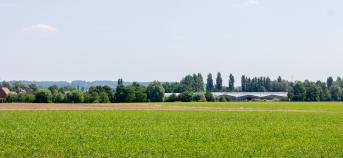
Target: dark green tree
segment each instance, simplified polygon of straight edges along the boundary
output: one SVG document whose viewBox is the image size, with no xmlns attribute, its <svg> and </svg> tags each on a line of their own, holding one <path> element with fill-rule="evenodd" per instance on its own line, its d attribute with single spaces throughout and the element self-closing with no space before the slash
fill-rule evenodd
<svg viewBox="0 0 343 158">
<path fill-rule="evenodd" d="M 193 91 L 194 79 L 192 75 L 188 75 L 186 76 L 181 80 L 180 84 L 182 85 L 183 89 L 183 91 Z"/>
<path fill-rule="evenodd" d="M 47 89 L 40 89 L 42 90 L 38 90 L 35 94 L 35 103 L 50 103 L 54 100 L 51 99 L 53 99 L 51 91 Z"/>
<path fill-rule="evenodd" d="M 217 74 L 216 83 L 215 87 L 216 91 L 221 92 L 223 89 L 223 85 L 222 80 L 223 82 L 221 75 L 221 74 L 219 71 Z"/>
<path fill-rule="evenodd" d="M 90 93 L 85 93 L 84 98 L 84 102 L 87 103 L 100 103 L 100 98 L 98 92 L 94 92 Z"/>
<path fill-rule="evenodd" d="M 38 89 L 38 88 L 36 84 L 29 84 L 28 86 L 29 90 L 28 88 L 27 93 L 35 93 Z"/>
<path fill-rule="evenodd" d="M 118 78 L 117 85 L 117 86 L 121 86 L 124 85 L 123 80 L 121 77 L 119 80 Z"/>
<path fill-rule="evenodd" d="M 179 101 L 178 96 L 174 93 L 172 94 L 166 98 L 166 102 L 174 102 Z"/>
<path fill-rule="evenodd" d="M 13 85 L 10 83 L 6 81 L 2 81 L 1 86 L 1 87 L 5 87 L 11 90 L 13 89 Z"/>
<path fill-rule="evenodd" d="M 337 77 L 336 82 L 335 80 L 335 85 L 339 86 L 339 87 L 343 88 L 343 82 L 341 77 Z"/>
<path fill-rule="evenodd" d="M 135 87 L 134 87 L 131 85 L 127 86 L 125 88 L 126 99 L 125 97 L 124 102 L 134 102 L 136 98 L 135 91 Z"/>
<path fill-rule="evenodd" d="M 30 93 L 19 93 L 18 96 L 18 100 L 17 100 L 18 102 L 27 103 L 31 103 L 35 101 L 35 95 Z"/>
<path fill-rule="evenodd" d="M 342 89 L 337 85 L 332 85 L 330 88 L 331 100 L 334 101 L 340 101 L 342 100 L 341 96 L 342 98 Z"/>
<path fill-rule="evenodd" d="M 212 75 L 210 72 L 207 77 L 206 90 L 206 92 L 213 92 L 214 90 L 214 85 Z"/>
<path fill-rule="evenodd" d="M 282 81 L 282 79 L 280 75 L 277 80 L 277 82 L 281 83 Z"/>
<path fill-rule="evenodd" d="M 230 92 L 234 91 L 234 84 L 235 80 L 233 75 L 231 73 L 229 76 L 229 81 L 228 88 Z"/>
<path fill-rule="evenodd" d="M 322 81 L 317 81 L 316 84 L 319 88 L 320 92 L 320 100 L 323 101 L 330 101 L 331 96 L 326 84 L 327 83 L 320 82 Z"/>
<path fill-rule="evenodd" d="M 53 95 L 57 93 L 59 88 L 58 89 L 57 85 L 54 85 L 47 88 L 51 91 L 51 92 Z"/>
<path fill-rule="evenodd" d="M 309 101 L 320 101 L 320 89 L 314 82 L 310 82 L 306 85 L 305 89 L 306 87 L 306 99 L 304 100 Z"/>
<path fill-rule="evenodd" d="M 56 103 L 64 103 L 65 101 L 65 94 L 61 92 L 55 92 L 57 93 L 53 94 L 53 102 Z"/>
<path fill-rule="evenodd" d="M 266 91 L 271 92 L 272 90 L 272 82 L 270 78 L 268 76 L 265 80 L 265 85 Z"/>
<path fill-rule="evenodd" d="M 88 92 L 90 95 L 86 96 L 94 99 L 96 98 L 94 98 L 97 94 L 100 98 L 100 94 L 103 95 L 106 94 L 107 96 L 108 99 L 109 97 L 110 102 L 114 102 L 115 98 L 115 93 L 114 89 L 110 88 L 112 87 L 106 86 L 97 86 L 95 87 L 93 86 L 89 88 Z M 106 101 L 106 97 L 104 96 L 101 97 L 104 98 Z M 101 102 L 103 101 L 96 99 L 100 102 Z M 100 93 L 105 93 L 103 94 Z"/>
<path fill-rule="evenodd" d="M 242 92 L 246 92 L 247 90 L 247 81 L 245 75 L 242 75 L 241 80 L 241 90 Z"/>
<path fill-rule="evenodd" d="M 107 93 L 106 92 L 103 92 L 99 93 L 99 102 L 102 103 L 110 103 L 110 100 Z"/>
<path fill-rule="evenodd" d="M 124 86 L 123 81 L 122 79 L 119 79 L 118 82 L 116 89 L 115 98 L 115 102 L 129 102 L 130 98 L 131 95 L 132 97 L 132 94 L 127 94 L 130 93 L 130 90 L 129 90 Z M 133 94 L 134 96 L 134 92 L 133 90 Z"/>
<path fill-rule="evenodd" d="M 292 101 L 304 101 L 306 96 L 306 90 L 303 83 L 301 82 L 296 82 L 293 88 L 293 96 Z"/>
<path fill-rule="evenodd" d="M 215 99 L 214 95 L 210 92 L 206 92 L 205 95 L 206 100 L 209 102 L 214 102 L 215 100 Z"/>
<path fill-rule="evenodd" d="M 228 96 L 219 96 L 217 99 L 218 102 L 227 102 L 231 101 L 231 98 Z"/>
<path fill-rule="evenodd" d="M 147 96 L 149 100 L 149 101 L 154 102 L 162 102 L 164 98 L 165 91 L 161 83 L 157 81 L 153 81 L 152 84 L 151 82 L 147 88 Z"/>
<path fill-rule="evenodd" d="M 133 101 L 134 102 L 146 102 L 147 100 L 147 94 L 146 89 L 145 87 L 140 85 L 139 83 L 135 82 L 131 85 L 134 89 L 135 97 Z"/>
<path fill-rule="evenodd" d="M 73 90 L 69 92 L 66 95 L 66 102 L 71 103 L 83 103 L 84 101 L 84 97 L 83 93 L 79 90 Z"/>
<path fill-rule="evenodd" d="M 293 86 L 294 88 L 294 84 L 292 81 L 290 84 L 290 87 L 288 91 L 288 100 L 291 101 L 293 99 L 294 95 L 294 90 Z"/>
<path fill-rule="evenodd" d="M 333 85 L 334 81 L 332 77 L 331 76 L 327 78 L 327 87 L 329 88 Z"/>
<path fill-rule="evenodd" d="M 204 92 L 204 82 L 202 74 L 198 73 L 196 79 L 196 92 Z"/>
<path fill-rule="evenodd" d="M 189 91 L 185 91 L 187 92 L 184 92 L 180 94 L 179 93 L 179 97 L 178 95 L 180 101 L 185 102 L 191 102 L 193 97 L 193 92 Z"/>
<path fill-rule="evenodd" d="M 11 93 L 7 95 L 6 100 L 8 102 L 13 103 L 18 102 L 18 95 L 15 93 Z"/>
<path fill-rule="evenodd" d="M 192 78 L 193 76 L 193 80 L 192 83 L 191 88 L 193 92 L 197 92 L 199 90 L 198 83 L 198 76 L 195 74 L 193 74 Z"/>
<path fill-rule="evenodd" d="M 198 102 L 206 102 L 206 98 L 204 93 L 194 93 L 192 97 L 193 99 L 191 100 Z"/>
</svg>

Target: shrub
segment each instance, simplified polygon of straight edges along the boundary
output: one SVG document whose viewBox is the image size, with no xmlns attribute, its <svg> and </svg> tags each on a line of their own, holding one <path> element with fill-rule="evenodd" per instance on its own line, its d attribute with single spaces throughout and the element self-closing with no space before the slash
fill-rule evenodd
<svg viewBox="0 0 343 158">
<path fill-rule="evenodd" d="M 85 93 L 84 98 L 84 102 L 87 103 L 99 103 L 99 94 L 97 92 L 94 92 L 90 93 Z"/>
<path fill-rule="evenodd" d="M 59 92 L 58 92 L 54 94 L 53 97 L 53 102 L 56 103 L 61 103 L 65 102 L 65 95 L 63 93 Z"/>
<path fill-rule="evenodd" d="M 80 103 L 84 102 L 84 97 L 82 92 L 78 90 L 74 90 L 70 92 L 68 94 L 67 92 L 66 98 L 66 102 L 71 103 Z"/>
<path fill-rule="evenodd" d="M 110 100 L 107 94 L 108 93 L 103 92 L 99 94 L 99 99 L 100 103 L 110 103 Z"/>
<path fill-rule="evenodd" d="M 205 95 L 206 100 L 209 102 L 214 102 L 215 100 L 215 98 L 211 92 L 206 92 Z"/>
<path fill-rule="evenodd" d="M 27 93 L 22 93 L 18 94 L 18 100 L 16 101 L 26 103 L 31 103 L 35 101 L 35 95 Z"/>
<path fill-rule="evenodd" d="M 38 90 L 38 92 L 36 92 L 35 97 L 35 101 L 33 102 L 40 103 L 51 103 L 53 101 L 53 97 L 51 91 L 47 89 L 40 89 L 42 90 Z"/>
<path fill-rule="evenodd" d="M 181 93 L 178 98 L 179 98 L 180 101 L 185 102 L 191 102 L 193 98 L 193 93 L 189 91 L 188 91 Z"/>
<path fill-rule="evenodd" d="M 179 101 L 178 98 L 178 96 L 177 95 L 173 93 L 174 94 L 172 94 L 168 97 L 166 97 L 166 102 L 174 102 Z"/>
<path fill-rule="evenodd" d="M 224 96 L 219 96 L 217 99 L 217 101 L 222 102 L 227 102 L 231 101 L 231 97 L 223 95 Z"/>
<path fill-rule="evenodd" d="M 206 98 L 204 94 L 202 93 L 195 93 L 193 96 L 193 101 L 200 102 L 206 102 Z"/>
<path fill-rule="evenodd" d="M 8 102 L 18 102 L 18 98 L 17 94 L 10 93 L 7 97 L 6 100 Z"/>
<path fill-rule="evenodd" d="M 134 102 L 146 102 L 147 100 L 147 92 L 145 87 L 135 82 L 131 85 L 134 88 L 135 98 L 133 101 Z"/>
<path fill-rule="evenodd" d="M 148 99 L 152 102 L 162 102 L 164 98 L 165 91 L 161 83 L 157 81 L 153 81 L 155 82 L 150 83 L 148 87 L 147 88 L 147 93 Z"/>
<path fill-rule="evenodd" d="M 290 98 L 285 97 L 284 97 L 279 100 L 285 102 L 291 101 L 288 99 Z"/>
</svg>

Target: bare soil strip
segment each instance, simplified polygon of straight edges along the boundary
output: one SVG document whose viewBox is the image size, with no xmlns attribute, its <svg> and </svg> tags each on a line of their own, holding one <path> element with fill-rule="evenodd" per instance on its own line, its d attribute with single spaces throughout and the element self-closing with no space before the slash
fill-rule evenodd
<svg viewBox="0 0 343 158">
<path fill-rule="evenodd" d="M 197 107 L 175 106 L 165 106 L 149 104 L 29 104 L 13 103 L 8 104 L 0 104 L 0 111 L 21 110 L 144 110 L 167 111 L 242 111 L 265 112 L 328 112 L 321 110 L 298 110 L 278 109 L 268 109 L 246 108 L 225 108 L 203 107 Z"/>
</svg>

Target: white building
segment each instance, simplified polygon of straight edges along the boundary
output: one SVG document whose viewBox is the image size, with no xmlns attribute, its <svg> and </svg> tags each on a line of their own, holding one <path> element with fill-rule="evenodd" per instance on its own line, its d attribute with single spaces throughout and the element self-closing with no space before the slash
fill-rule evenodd
<svg viewBox="0 0 343 158">
<path fill-rule="evenodd" d="M 274 99 L 287 98 L 288 96 L 288 92 L 212 92 L 212 94 L 216 97 L 223 96 L 227 96 L 231 97 L 235 99 L 242 100 L 262 99 Z M 173 93 L 166 93 L 165 96 L 167 96 L 167 97 L 173 94 Z M 179 93 L 174 93 L 174 94 L 179 95 Z"/>
</svg>

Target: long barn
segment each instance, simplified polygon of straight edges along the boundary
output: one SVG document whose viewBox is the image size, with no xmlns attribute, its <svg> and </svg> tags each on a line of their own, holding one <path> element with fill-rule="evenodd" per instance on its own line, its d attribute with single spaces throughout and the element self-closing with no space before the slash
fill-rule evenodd
<svg viewBox="0 0 343 158">
<path fill-rule="evenodd" d="M 231 97 L 238 100 L 244 100 L 261 99 L 269 99 L 267 100 L 278 99 L 287 98 L 288 96 L 288 92 L 212 92 L 212 93 L 215 97 L 226 96 Z M 167 93 L 164 95 L 169 96 L 174 93 Z M 175 93 L 173 94 L 179 95 L 179 93 Z"/>
</svg>

